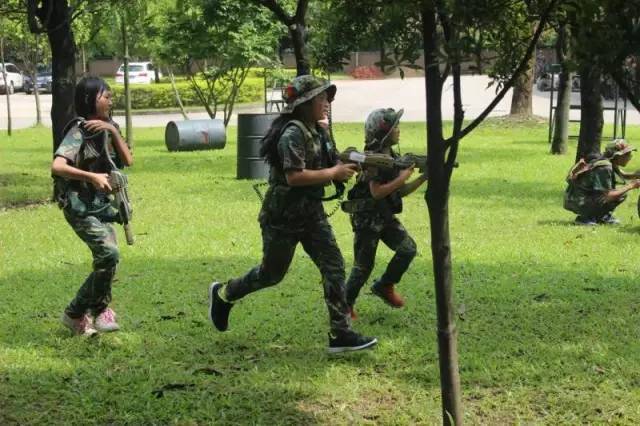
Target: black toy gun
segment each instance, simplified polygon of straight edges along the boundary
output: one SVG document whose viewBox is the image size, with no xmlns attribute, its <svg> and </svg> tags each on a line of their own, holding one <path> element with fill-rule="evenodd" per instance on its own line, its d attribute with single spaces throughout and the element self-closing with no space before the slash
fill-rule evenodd
<svg viewBox="0 0 640 426">
<path fill-rule="evenodd" d="M 126 238 L 128 245 L 133 245 L 134 241 L 134 236 L 132 231 L 130 222 L 132 217 L 132 207 L 127 193 L 128 181 L 126 175 L 117 170 L 113 170 L 109 172 L 108 181 L 113 191 L 116 207 L 119 213 L 120 221 L 123 225 Z"/>
<path fill-rule="evenodd" d="M 406 169 L 412 167 L 416 167 L 422 175 L 427 173 L 427 157 L 424 155 L 419 155 L 408 153 L 396 158 L 386 154 L 370 152 L 366 152 L 362 153 L 357 151 L 354 147 L 350 147 L 339 154 L 339 159 L 344 163 L 355 163 L 364 168 L 396 169 Z"/>
</svg>

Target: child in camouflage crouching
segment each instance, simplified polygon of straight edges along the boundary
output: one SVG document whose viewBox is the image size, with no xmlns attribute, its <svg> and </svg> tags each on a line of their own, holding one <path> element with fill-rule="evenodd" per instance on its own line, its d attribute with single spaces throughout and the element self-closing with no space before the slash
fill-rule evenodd
<svg viewBox="0 0 640 426">
<path fill-rule="evenodd" d="M 356 165 L 338 163 L 336 148 L 326 131 L 318 122 L 325 119 L 336 91 L 336 86 L 307 75 L 295 78 L 285 89 L 283 94 L 287 104 L 283 112 L 272 124 L 267 134 L 262 141 L 261 154 L 270 166 L 269 184 L 258 219 L 262 230 L 263 248 L 263 261 L 243 276 L 223 283 L 215 282 L 210 285 L 209 294 L 210 303 L 209 314 L 214 327 L 221 331 L 227 330 L 229 314 L 234 302 L 253 292 L 277 284 L 282 280 L 290 265 L 297 245 L 301 243 L 303 248 L 321 272 L 325 299 L 330 316 L 329 353 L 366 349 L 376 344 L 377 339 L 363 336 L 352 330 L 344 290 L 344 261 L 322 205 L 324 186 L 334 181 L 347 181 L 356 171 Z"/>
<path fill-rule="evenodd" d="M 640 187 L 639 173 L 626 173 L 621 169 L 628 164 L 635 149 L 621 138 L 607 144 L 603 154 L 580 160 L 572 167 L 566 180 L 568 184 L 564 196 L 564 208 L 578 214 L 574 224 L 590 226 L 600 224 L 620 224 L 619 220 L 613 216 L 614 209 L 625 200 L 629 191 Z M 624 179 L 633 179 L 627 184 Z M 618 182 L 625 185 L 617 187 Z"/>
<path fill-rule="evenodd" d="M 422 175 L 411 182 L 406 183 L 413 172 L 413 167 L 406 169 L 377 170 L 367 169 L 359 174 L 357 182 L 349 192 L 349 200 L 365 200 L 354 204 L 361 206 L 359 211 L 351 211 L 351 221 L 354 234 L 354 264 L 347 282 L 347 299 L 352 319 L 357 318 L 354 305 L 361 288 L 368 279 L 373 269 L 378 244 L 381 239 L 395 253 L 384 273 L 371 287 L 373 294 L 379 297 L 389 305 L 396 308 L 404 307 L 404 300 L 395 290 L 395 286 L 408 268 L 416 254 L 416 244 L 395 215 L 403 210 L 401 198 L 413 192 L 426 181 L 426 176 Z M 391 148 L 399 142 L 400 131 L 398 125 L 404 110 L 395 111 L 390 108 L 373 110 L 367 118 L 365 125 L 365 151 L 385 154 L 395 157 L 399 155 Z"/>
<path fill-rule="evenodd" d="M 62 323 L 78 335 L 92 335 L 99 331 L 105 332 L 118 330 L 114 312 L 108 306 L 111 300 L 111 287 L 119 257 L 114 227 L 110 224 L 118 219 L 117 211 L 111 205 L 108 194 L 111 190 L 107 173 L 115 167 L 129 166 L 133 163 L 131 154 L 110 114 L 112 103 L 110 88 L 102 79 L 95 77 L 84 77 L 77 85 L 75 91 L 75 110 L 79 117 L 67 125 L 64 138 L 54 155 L 52 170 L 56 187 L 56 197 L 66 220 L 78 236 L 86 243 L 93 255 L 93 269 L 62 315 Z"/>
</svg>

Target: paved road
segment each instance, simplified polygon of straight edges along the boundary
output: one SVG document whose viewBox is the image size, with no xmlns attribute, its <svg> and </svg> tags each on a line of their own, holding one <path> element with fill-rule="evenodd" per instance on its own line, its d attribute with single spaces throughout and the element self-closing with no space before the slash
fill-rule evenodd
<svg viewBox="0 0 640 426">
<path fill-rule="evenodd" d="M 424 121 L 426 116 L 425 103 L 425 87 L 423 78 L 408 78 L 403 80 L 397 79 L 373 80 L 335 80 L 338 90 L 333 107 L 334 120 L 340 122 L 363 122 L 370 110 L 380 107 L 405 108 L 405 114 L 403 120 L 408 121 Z M 487 88 L 489 81 L 487 76 L 462 76 L 463 103 L 465 111 L 465 118 L 471 119 L 477 116 L 494 97 L 494 87 Z M 22 128 L 32 126 L 35 122 L 35 100 L 33 95 L 18 93 L 12 96 L 12 120 L 13 128 Z M 133 115 L 133 125 L 139 127 L 164 126 L 170 121 L 182 120 L 181 114 L 155 114 L 151 115 Z M 535 89 L 533 103 L 534 114 L 548 118 L 549 110 L 549 92 L 540 92 Z M 453 119 L 452 82 L 449 78 L 445 83 L 442 104 L 444 119 Z M 512 93 L 508 93 L 492 112 L 491 116 L 508 115 Z M 44 125 L 50 126 L 49 112 L 51 105 L 51 95 L 41 95 Z M 5 96 L 0 96 L 0 129 L 6 129 L 7 125 L 6 101 Z M 629 104 L 627 120 L 627 124 L 640 124 L 640 114 Z M 263 108 L 260 104 L 240 107 L 237 112 L 262 112 Z M 193 119 L 208 119 L 207 113 L 193 113 L 188 115 Z M 606 111 L 605 122 L 613 122 L 613 113 Z M 572 103 L 579 104 L 579 93 L 572 93 Z M 579 111 L 572 111 L 572 118 L 579 118 Z M 120 124 L 124 123 L 124 117 L 114 117 Z M 232 117 L 231 125 L 235 124 L 236 117 Z"/>
</svg>

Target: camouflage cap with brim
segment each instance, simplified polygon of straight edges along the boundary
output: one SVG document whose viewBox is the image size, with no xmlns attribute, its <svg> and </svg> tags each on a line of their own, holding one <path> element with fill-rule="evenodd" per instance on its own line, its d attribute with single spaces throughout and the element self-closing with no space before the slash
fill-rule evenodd
<svg viewBox="0 0 640 426">
<path fill-rule="evenodd" d="M 333 101 L 337 89 L 335 85 L 323 79 L 317 78 L 310 75 L 302 75 L 294 78 L 288 85 L 283 88 L 283 98 L 286 103 L 283 113 L 291 113 L 296 107 L 305 102 L 310 100 L 321 93 L 326 91 L 329 103 Z"/>
<path fill-rule="evenodd" d="M 615 157 L 624 155 L 630 152 L 638 150 L 629 144 L 623 139 L 617 139 L 607 144 L 604 152 L 604 156 L 609 159 L 615 158 Z"/>
<path fill-rule="evenodd" d="M 372 111 L 368 116 L 365 123 L 365 150 L 380 150 L 387 138 L 398 124 L 403 114 L 404 110 L 399 108 L 398 112 L 391 108 L 382 108 Z M 383 133 L 384 133 L 381 137 L 377 137 Z"/>
</svg>

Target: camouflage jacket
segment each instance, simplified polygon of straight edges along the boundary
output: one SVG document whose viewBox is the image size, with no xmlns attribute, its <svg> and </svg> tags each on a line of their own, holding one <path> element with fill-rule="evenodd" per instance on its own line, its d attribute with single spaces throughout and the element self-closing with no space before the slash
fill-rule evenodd
<svg viewBox="0 0 640 426">
<path fill-rule="evenodd" d="M 372 229 L 381 230 L 387 222 L 393 219 L 394 215 L 402 211 L 402 200 L 398 191 L 395 191 L 383 199 L 375 203 L 375 208 L 367 209 L 351 214 L 351 222 L 354 230 L 361 229 Z M 356 183 L 352 189 L 348 192 L 348 200 L 362 199 L 373 200 L 370 188 L 370 182 L 376 182 L 382 184 L 389 182 L 397 178 L 399 174 L 399 170 L 394 168 L 387 170 L 366 170 L 358 176 Z M 395 159 L 399 156 L 392 151 L 391 154 Z"/>
<path fill-rule="evenodd" d="M 70 165 L 76 168 L 94 173 L 107 173 L 112 170 L 114 164 L 118 169 L 123 167 L 123 163 L 114 148 L 110 132 L 101 132 L 94 137 L 83 130 L 75 123 L 67 131 L 63 140 L 53 156 L 65 158 Z M 104 213 L 110 217 L 112 212 L 109 212 L 110 200 L 108 194 L 96 190 L 93 185 L 87 182 L 54 176 L 56 198 L 60 207 L 77 216 L 85 216 L 91 214 L 97 215 Z M 109 145 L 110 162 L 107 157 L 104 145 L 105 141 L 104 134 L 107 134 L 106 141 Z M 116 123 L 112 122 L 114 126 L 118 127 Z"/>
<path fill-rule="evenodd" d="M 565 192 L 565 196 L 564 205 L 566 209 L 580 214 L 582 208 L 587 204 L 601 204 L 605 203 L 604 195 L 609 191 L 615 189 L 616 185 L 616 174 L 611 163 L 606 160 L 599 160 L 591 163 L 590 170 L 580 174 L 573 179 L 567 178 L 568 185 Z"/>
<path fill-rule="evenodd" d="M 290 170 L 301 170 L 306 169 L 317 170 L 334 166 L 338 159 L 337 151 L 331 139 L 325 130 L 318 126 L 314 129 L 310 129 L 300 122 L 290 122 L 285 125 L 278 142 L 278 152 L 281 166 L 272 165 L 269 178 L 269 188 L 266 192 L 259 218 L 260 223 L 292 231 L 302 230 L 307 222 L 320 220 L 325 214 L 320 198 L 324 195 L 324 185 L 318 185 L 299 187 L 292 187 L 288 185 L 285 173 Z"/>
</svg>

